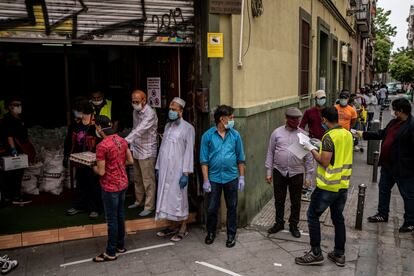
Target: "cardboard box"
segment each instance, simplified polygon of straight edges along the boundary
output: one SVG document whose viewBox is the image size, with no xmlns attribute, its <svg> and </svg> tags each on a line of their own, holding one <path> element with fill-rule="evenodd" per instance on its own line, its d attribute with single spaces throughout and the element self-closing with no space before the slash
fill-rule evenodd
<svg viewBox="0 0 414 276">
<path fill-rule="evenodd" d="M 28 156 L 25 154 L 21 154 L 18 156 L 14 157 L 10 156 L 7 156 L 1 157 L 0 162 L 0 169 L 6 171 L 20 169 L 27 168 L 29 165 L 28 160 Z"/>
</svg>

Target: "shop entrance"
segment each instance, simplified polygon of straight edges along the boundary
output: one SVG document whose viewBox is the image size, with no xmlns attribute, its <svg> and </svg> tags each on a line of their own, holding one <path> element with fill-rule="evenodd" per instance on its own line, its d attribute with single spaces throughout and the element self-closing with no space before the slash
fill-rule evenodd
<svg viewBox="0 0 414 276">
<path fill-rule="evenodd" d="M 76 96 L 85 96 L 97 89 L 102 90 L 113 103 L 117 110 L 120 130 L 130 129 L 132 125 L 132 110 L 130 96 L 133 89 L 147 90 L 147 79 L 154 77 L 160 78 L 161 88 L 160 107 L 156 109 L 159 121 L 158 130 L 162 134 L 167 119 L 168 105 L 174 96 L 180 96 L 187 101 L 189 109 L 185 112 L 186 119 L 193 117 L 192 101 L 193 81 L 192 75 L 193 61 L 193 48 L 116 46 L 78 45 L 66 46 L 58 44 L 52 45 L 11 43 L 2 43 L 0 47 L 0 101 L 12 93 L 21 95 L 23 100 L 23 115 L 26 125 L 30 128 L 36 127 L 50 133 L 57 129 L 65 129 L 71 110 L 71 103 Z M 41 194 L 35 197 L 34 203 L 23 208 L 10 207 L 0 208 L 0 213 L 4 222 L 13 219 L 14 223 L 8 223 L 7 227 L 0 226 L 0 235 L 62 227 L 98 223 L 103 223 L 103 214 L 98 220 L 89 221 L 86 215 L 78 218 L 65 216 L 65 211 L 70 205 L 73 191 L 65 188 L 60 195 Z M 63 140 L 54 139 L 49 143 L 43 140 L 43 143 L 57 147 L 63 147 Z M 126 210 L 128 219 L 136 219 L 138 213 Z"/>
</svg>

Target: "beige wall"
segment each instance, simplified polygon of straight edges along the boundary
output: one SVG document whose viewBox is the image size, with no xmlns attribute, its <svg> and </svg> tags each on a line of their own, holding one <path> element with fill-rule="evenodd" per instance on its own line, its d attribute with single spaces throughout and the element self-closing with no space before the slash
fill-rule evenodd
<svg viewBox="0 0 414 276">
<path fill-rule="evenodd" d="M 264 13 L 260 18 L 251 19 L 251 28 L 250 47 L 248 53 L 243 59 L 243 66 L 241 70 L 237 66 L 239 50 L 240 15 L 225 16 L 220 16 L 220 31 L 224 33 L 225 56 L 220 62 L 220 103 L 229 104 L 237 108 L 245 108 L 270 103 L 284 99 L 298 98 L 299 84 L 299 6 L 312 15 L 312 48 L 311 73 L 312 77 L 311 92 L 316 90 L 317 66 L 317 17 L 321 17 L 330 27 L 330 31 L 338 37 L 338 42 L 343 41 L 347 43 L 351 43 L 353 39 L 334 17 L 326 9 L 319 0 L 292 0 L 286 1 L 264 0 Z M 246 9 L 245 14 L 243 45 L 243 51 L 246 51 L 249 39 L 248 33 L 249 25 Z M 348 1 L 344 0 L 336 0 L 339 10 L 345 15 Z M 358 48 L 353 48 L 355 57 Z"/>
</svg>

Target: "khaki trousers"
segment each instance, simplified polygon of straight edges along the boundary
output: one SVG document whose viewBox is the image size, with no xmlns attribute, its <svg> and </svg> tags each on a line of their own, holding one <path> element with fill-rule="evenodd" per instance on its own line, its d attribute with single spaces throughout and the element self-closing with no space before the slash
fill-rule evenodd
<svg viewBox="0 0 414 276">
<path fill-rule="evenodd" d="M 134 159 L 134 182 L 136 202 L 138 205 L 142 205 L 145 196 L 145 205 L 144 210 L 153 211 L 155 208 L 156 188 L 155 175 L 155 158 L 150 158 L 141 160 Z"/>
</svg>

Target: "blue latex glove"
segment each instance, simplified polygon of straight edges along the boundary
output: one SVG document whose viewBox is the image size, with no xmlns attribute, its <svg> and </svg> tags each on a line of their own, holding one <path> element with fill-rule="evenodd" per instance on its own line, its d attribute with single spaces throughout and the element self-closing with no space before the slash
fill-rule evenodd
<svg viewBox="0 0 414 276">
<path fill-rule="evenodd" d="M 203 188 L 204 192 L 209 193 L 211 192 L 211 185 L 209 180 L 205 181 L 203 183 Z"/>
<path fill-rule="evenodd" d="M 18 153 L 16 148 L 11 148 L 10 151 L 11 156 L 18 156 Z"/>
<path fill-rule="evenodd" d="M 238 185 L 238 189 L 242 192 L 243 192 L 245 184 L 245 179 L 244 181 L 245 177 L 244 176 L 240 176 L 239 178 Z"/>
<path fill-rule="evenodd" d="M 155 169 L 155 176 L 157 180 L 159 177 L 159 170 Z"/>
<path fill-rule="evenodd" d="M 179 181 L 179 184 L 181 189 L 185 188 L 188 184 L 188 176 L 186 175 L 182 175 Z"/>
</svg>

